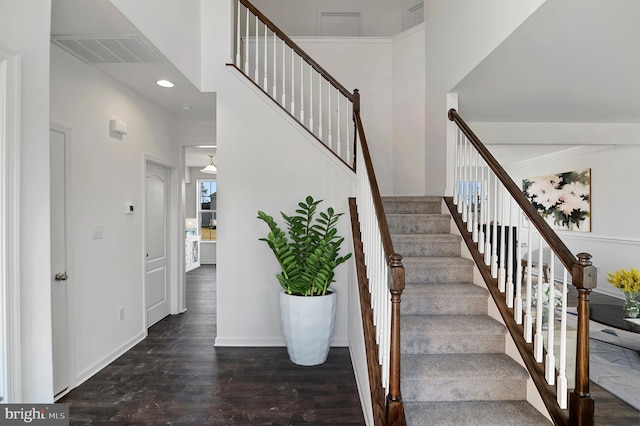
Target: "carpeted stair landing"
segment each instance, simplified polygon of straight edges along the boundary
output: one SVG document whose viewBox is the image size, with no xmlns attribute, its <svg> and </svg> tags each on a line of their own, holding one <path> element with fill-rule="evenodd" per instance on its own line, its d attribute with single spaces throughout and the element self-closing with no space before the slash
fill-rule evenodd
<svg viewBox="0 0 640 426">
<path fill-rule="evenodd" d="M 395 251 L 403 255 L 406 277 L 406 288 L 402 297 L 401 373 L 402 393 L 408 425 L 545 425 L 551 423 L 526 401 L 527 373 L 525 369 L 505 354 L 505 327 L 487 315 L 489 292 L 473 283 L 473 261 L 461 257 L 461 238 L 450 233 L 451 219 L 450 214 L 442 214 L 442 199 L 438 197 L 384 197 L 384 204 Z"/>
</svg>

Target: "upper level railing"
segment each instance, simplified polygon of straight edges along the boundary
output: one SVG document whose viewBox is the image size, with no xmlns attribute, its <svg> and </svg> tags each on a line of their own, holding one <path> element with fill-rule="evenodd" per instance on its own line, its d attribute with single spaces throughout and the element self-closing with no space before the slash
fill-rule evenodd
<svg viewBox="0 0 640 426">
<path fill-rule="evenodd" d="M 325 146 L 353 170 L 355 166 L 355 142 L 353 112 L 353 94 L 343 86 L 271 21 L 247 0 L 236 0 L 235 15 L 235 66 L 240 70 Z"/>
<path fill-rule="evenodd" d="M 235 0 L 235 21 L 234 66 L 345 164 L 356 172 L 356 211 L 360 232 L 357 238 L 364 251 L 354 257 L 364 259 L 364 265 L 359 264 L 358 269 L 363 271 L 362 280 L 368 288 L 362 290 L 370 295 L 371 302 L 366 311 L 372 313 L 372 323 L 376 334 L 370 338 L 377 344 L 378 362 L 377 369 L 369 364 L 369 370 L 381 373 L 370 382 L 381 388 L 372 392 L 373 400 L 375 424 L 402 425 L 405 421 L 400 391 L 400 300 L 404 284 L 404 269 L 399 255 L 394 252 L 360 114 L 360 99 L 357 89 L 352 94 L 247 0 Z"/>
<path fill-rule="evenodd" d="M 530 201 L 455 110 L 451 108 L 447 117 L 457 125 L 457 136 L 454 172 L 455 185 L 452 206 L 466 226 L 467 236 L 475 246 L 480 270 L 487 280 L 496 284 L 488 287 L 495 299 L 501 298 L 498 307 L 555 424 L 593 425 L 594 403 L 589 393 L 589 294 L 596 285 L 597 272 L 588 253 L 579 253 L 576 258 Z M 584 182 L 585 176 L 565 174 L 533 183 L 525 188 L 529 197 L 550 209 L 555 209 L 552 216 L 556 224 L 576 227 L 585 226 L 584 218 L 588 215 L 588 210 L 582 210 L 589 198 L 588 185 Z M 577 322 L 570 324 L 567 315 L 568 284 L 577 288 Z M 575 331 L 575 375 L 567 371 L 567 360 L 570 355 L 568 335 Z M 531 273 L 534 268 L 538 269 L 537 278 Z M 523 246 L 528 250 L 522 254 Z"/>
</svg>

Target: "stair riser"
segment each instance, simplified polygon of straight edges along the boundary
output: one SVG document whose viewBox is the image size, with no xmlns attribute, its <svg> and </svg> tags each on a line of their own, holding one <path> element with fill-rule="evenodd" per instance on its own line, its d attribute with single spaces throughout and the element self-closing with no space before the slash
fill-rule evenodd
<svg viewBox="0 0 640 426">
<path fill-rule="evenodd" d="M 460 256 L 461 250 L 460 242 L 443 242 L 427 244 L 416 242 L 394 242 L 394 248 L 396 252 L 401 254 L 405 257 L 417 257 L 428 256 L 447 257 Z"/>
<path fill-rule="evenodd" d="M 428 201 L 412 202 L 386 201 L 383 202 L 385 213 L 388 214 L 438 214 L 442 212 L 441 202 Z"/>
<path fill-rule="evenodd" d="M 452 300 L 443 298 L 411 298 L 403 297 L 402 302 L 402 315 L 487 315 L 487 302 L 486 298 L 473 298 Z"/>
<path fill-rule="evenodd" d="M 405 272 L 406 282 L 413 283 L 422 283 L 426 284 L 433 283 L 444 283 L 467 282 L 471 282 L 473 277 L 473 269 L 469 266 L 426 266 L 413 264 L 411 265 L 406 265 Z"/>
<path fill-rule="evenodd" d="M 511 400 L 525 400 L 527 387 L 526 380 L 517 379 L 511 380 L 508 378 L 501 377 L 494 380 L 474 380 L 471 376 L 468 380 L 440 380 L 412 382 L 403 381 L 401 392 L 404 401 L 410 402 L 421 401 L 488 401 Z"/>
<path fill-rule="evenodd" d="M 389 229 L 392 234 L 435 234 L 448 233 L 450 229 L 450 219 L 444 218 L 431 218 L 413 217 L 409 216 L 405 217 L 401 216 L 388 216 L 388 221 Z"/>
<path fill-rule="evenodd" d="M 488 335 L 475 335 L 471 334 L 467 335 L 438 335 L 428 336 L 424 333 L 410 333 L 403 330 L 401 344 L 401 352 L 404 354 L 417 354 L 421 353 L 440 354 L 484 353 L 497 353 L 504 352 L 505 346 L 505 339 L 504 334 Z"/>
</svg>

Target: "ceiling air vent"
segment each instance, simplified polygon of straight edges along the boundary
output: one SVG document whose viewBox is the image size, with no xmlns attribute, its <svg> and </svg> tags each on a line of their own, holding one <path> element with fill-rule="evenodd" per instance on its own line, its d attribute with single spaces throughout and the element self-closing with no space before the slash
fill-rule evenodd
<svg viewBox="0 0 640 426">
<path fill-rule="evenodd" d="M 117 35 L 115 36 L 52 36 L 51 39 L 53 43 L 85 62 L 91 64 L 116 64 L 121 63 L 126 64 L 149 63 L 166 63 L 161 54 L 137 35 Z"/>
</svg>

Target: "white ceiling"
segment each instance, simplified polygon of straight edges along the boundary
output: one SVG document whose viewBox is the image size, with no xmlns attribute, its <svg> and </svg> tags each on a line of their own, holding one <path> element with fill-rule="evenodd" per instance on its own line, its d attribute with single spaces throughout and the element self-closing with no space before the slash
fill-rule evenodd
<svg viewBox="0 0 640 426">
<path fill-rule="evenodd" d="M 547 0 L 541 7 L 452 90 L 459 93 L 460 111 L 466 121 L 481 122 L 599 122 L 640 123 L 640 55 L 637 47 L 640 36 L 640 0 Z"/>
<path fill-rule="evenodd" d="M 215 93 L 201 93 L 175 66 L 165 60 L 165 63 L 123 64 L 94 64 L 94 66 L 126 86 L 137 92 L 145 98 L 174 115 L 179 121 L 215 121 Z M 122 35 L 135 34 L 150 44 L 134 25 L 129 22 L 109 0 L 52 0 L 51 36 L 62 35 L 91 36 L 106 35 Z M 154 83 L 160 79 L 167 79 L 175 83 L 175 87 L 170 89 L 162 89 Z M 181 107 L 186 104 L 192 107 L 189 112 Z"/>
</svg>

